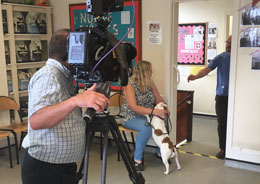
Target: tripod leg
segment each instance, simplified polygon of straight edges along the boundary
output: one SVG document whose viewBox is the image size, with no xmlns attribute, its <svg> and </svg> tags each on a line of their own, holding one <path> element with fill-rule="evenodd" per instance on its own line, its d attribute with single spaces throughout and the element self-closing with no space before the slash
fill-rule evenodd
<svg viewBox="0 0 260 184">
<path fill-rule="evenodd" d="M 100 140 L 101 138 L 100 143 L 100 160 L 102 160 L 103 154 L 102 155 L 103 145 L 103 139 L 102 130 L 100 133 Z"/>
<path fill-rule="evenodd" d="M 128 140 L 124 131 L 122 131 L 125 141 L 125 142 L 130 153 L 131 153 L 131 150 L 129 145 Z M 131 133 L 132 133 L 132 132 L 131 131 Z"/>
<path fill-rule="evenodd" d="M 95 134 L 95 131 L 92 131 L 87 129 L 86 136 L 86 146 L 84 160 L 84 167 L 83 182 L 81 183 L 86 184 L 87 184 L 88 167 L 89 159 L 89 154 L 92 140 Z"/>
<path fill-rule="evenodd" d="M 78 182 L 82 179 L 83 175 L 83 171 L 84 167 L 85 154 L 87 149 L 86 147 L 83 159 L 80 166 L 79 170 L 77 174 L 77 183 L 80 183 Z M 95 132 L 91 134 L 90 137 L 90 141 L 91 143 L 95 134 Z M 87 136 L 89 135 L 86 135 L 86 145 L 87 143 L 87 139 L 88 141 Z M 89 146 L 88 150 L 90 148 Z"/>
<path fill-rule="evenodd" d="M 106 173 L 107 157 L 107 152 L 108 136 L 108 130 L 110 129 L 107 129 L 107 130 L 103 132 L 104 136 L 104 141 L 103 152 L 102 156 L 103 154 L 102 163 L 102 173 L 101 178 L 102 176 L 101 180 L 101 184 L 105 184 L 106 177 Z"/>
<path fill-rule="evenodd" d="M 125 165 L 128 171 L 129 175 L 130 178 L 133 183 L 134 184 L 143 184 L 145 183 L 145 179 L 143 177 L 141 173 L 137 173 L 137 171 L 135 167 L 133 159 L 131 159 L 130 155 L 124 143 L 121 135 L 119 131 L 118 126 L 113 118 L 109 116 L 108 118 L 110 125 L 110 130 L 113 137 L 121 154 Z"/>
</svg>

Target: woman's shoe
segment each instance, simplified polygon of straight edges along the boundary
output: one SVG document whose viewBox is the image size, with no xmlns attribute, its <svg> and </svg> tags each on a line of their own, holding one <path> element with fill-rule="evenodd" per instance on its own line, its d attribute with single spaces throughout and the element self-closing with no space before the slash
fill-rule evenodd
<svg viewBox="0 0 260 184">
<path fill-rule="evenodd" d="M 142 163 L 138 163 L 134 160 L 136 170 L 139 171 L 144 171 L 144 167 Z"/>
</svg>

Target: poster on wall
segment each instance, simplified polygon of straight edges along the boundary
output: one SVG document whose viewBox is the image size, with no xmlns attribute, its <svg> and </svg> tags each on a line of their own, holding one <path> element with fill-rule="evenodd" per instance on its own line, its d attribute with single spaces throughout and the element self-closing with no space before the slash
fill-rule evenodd
<svg viewBox="0 0 260 184">
<path fill-rule="evenodd" d="M 243 8 L 241 14 L 241 25 L 260 25 L 260 6 L 247 6 Z"/>
<path fill-rule="evenodd" d="M 140 60 L 142 58 L 141 54 L 141 39 L 142 41 L 141 34 L 141 0 L 134 0 L 135 11 L 133 7 L 132 0 L 124 0 L 124 10 L 115 12 L 109 13 L 109 17 L 110 17 L 112 21 L 107 27 L 110 32 L 114 34 L 117 39 L 120 40 L 124 37 L 129 30 L 129 32 L 124 39 L 122 43 L 130 43 L 137 49 L 137 54 L 136 58 L 132 60 L 132 64 L 134 65 L 136 61 Z M 75 30 L 81 27 L 88 26 L 95 26 L 94 19 L 92 15 L 87 13 L 86 8 L 86 3 L 82 3 L 78 4 L 69 4 L 70 22 L 70 26 L 71 30 Z M 120 90 L 121 88 L 120 84 L 117 82 L 112 84 L 112 90 Z M 133 22 L 133 26 L 130 30 L 130 28 Z M 134 17 L 134 12 L 136 13 Z"/>
<path fill-rule="evenodd" d="M 206 45 L 205 47 L 206 42 L 207 28 L 207 24 L 205 23 L 193 23 L 191 24 L 179 24 L 178 29 L 178 64 L 187 65 L 205 65 L 206 53 Z"/>
<path fill-rule="evenodd" d="M 256 28 L 248 27 L 250 28 L 242 29 L 240 31 L 240 47 L 260 47 L 260 28 Z"/>
<path fill-rule="evenodd" d="M 254 70 L 260 70 L 260 50 L 259 50 L 253 54 L 252 57 L 252 62 L 251 69 Z"/>
<path fill-rule="evenodd" d="M 208 37 L 212 38 L 216 38 L 217 36 L 217 24 L 215 23 L 209 23 L 208 28 Z"/>
<path fill-rule="evenodd" d="M 162 43 L 162 27 L 160 22 L 155 22 L 149 21 L 148 24 L 148 44 L 154 44 L 161 45 Z"/>
<path fill-rule="evenodd" d="M 215 23 L 209 23 L 208 26 L 208 45 L 207 54 L 208 64 L 217 54 L 216 40 L 217 36 L 217 24 Z"/>
</svg>

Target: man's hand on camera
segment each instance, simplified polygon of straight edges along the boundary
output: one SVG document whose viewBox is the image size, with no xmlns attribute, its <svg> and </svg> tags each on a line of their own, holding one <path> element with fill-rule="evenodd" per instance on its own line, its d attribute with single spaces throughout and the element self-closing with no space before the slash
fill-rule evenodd
<svg viewBox="0 0 260 184">
<path fill-rule="evenodd" d="M 96 88 L 97 84 L 94 84 L 92 87 L 85 91 L 79 94 L 74 98 L 76 98 L 76 102 L 78 107 L 87 108 L 93 108 L 99 113 L 103 112 L 104 108 L 105 108 L 109 101 L 106 97 L 106 96 L 100 93 L 94 91 Z"/>
</svg>

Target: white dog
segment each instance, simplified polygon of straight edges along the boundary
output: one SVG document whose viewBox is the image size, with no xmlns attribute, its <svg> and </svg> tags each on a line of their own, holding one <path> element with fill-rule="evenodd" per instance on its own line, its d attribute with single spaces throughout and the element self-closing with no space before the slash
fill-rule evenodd
<svg viewBox="0 0 260 184">
<path fill-rule="evenodd" d="M 152 128 L 153 126 L 152 136 L 154 140 L 158 147 L 160 147 L 161 157 L 164 164 L 166 168 L 166 170 L 164 173 L 166 176 L 169 172 L 169 166 L 168 159 L 174 157 L 177 165 L 177 170 L 181 169 L 181 167 L 179 163 L 177 151 L 175 147 L 171 141 L 170 140 L 169 136 L 165 127 L 164 120 L 159 117 L 155 116 L 153 116 L 151 122 Z M 163 103 L 160 103 L 155 106 L 155 109 L 162 109 L 162 110 L 167 108 L 167 105 Z M 150 122 L 150 119 L 148 115 L 147 118 L 148 122 Z"/>
</svg>

